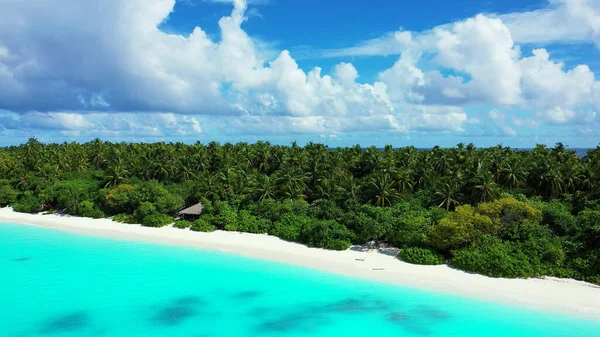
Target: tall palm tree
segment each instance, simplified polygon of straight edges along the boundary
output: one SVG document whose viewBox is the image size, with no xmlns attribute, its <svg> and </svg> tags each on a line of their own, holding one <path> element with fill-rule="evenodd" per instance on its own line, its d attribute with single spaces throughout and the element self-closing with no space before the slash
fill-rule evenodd
<svg viewBox="0 0 600 337">
<path fill-rule="evenodd" d="M 127 170 L 124 166 L 123 160 L 119 156 L 116 161 L 109 167 L 105 176 L 105 182 L 106 180 L 105 187 L 115 186 L 119 184 L 122 180 L 126 178 L 129 172 Z"/>
<path fill-rule="evenodd" d="M 519 158 L 515 157 L 508 160 L 504 162 L 501 171 L 501 180 L 504 186 L 506 186 L 511 190 L 517 188 L 525 182 L 527 175 L 523 163 Z"/>
<path fill-rule="evenodd" d="M 275 182 L 277 189 L 279 195 L 284 198 L 296 199 L 299 198 L 306 198 L 306 194 L 305 194 L 307 186 L 306 183 L 306 175 L 297 167 L 292 166 L 288 166 L 278 172 Z"/>
<path fill-rule="evenodd" d="M 438 207 L 444 208 L 448 211 L 455 208 L 456 206 L 461 205 L 461 201 L 464 195 L 460 191 L 459 185 L 454 181 L 447 179 L 443 179 L 436 185 L 434 194 L 437 197 Z"/>
<path fill-rule="evenodd" d="M 395 188 L 395 182 L 387 172 L 383 174 L 378 174 L 371 178 L 369 182 L 366 186 L 366 192 L 368 200 L 373 204 L 380 207 L 391 206 L 395 200 L 399 197 L 399 193 Z"/>
<path fill-rule="evenodd" d="M 488 202 L 493 200 L 497 198 L 499 194 L 498 187 L 493 178 L 492 174 L 488 172 L 484 172 L 477 176 L 474 180 L 473 195 L 474 199 L 478 202 Z"/>
<path fill-rule="evenodd" d="M 538 185 L 540 189 L 542 195 L 548 198 L 556 196 L 563 192 L 564 183 L 563 182 L 561 173 L 551 164 L 547 163 L 543 168 L 538 178 L 539 183 Z"/>
<path fill-rule="evenodd" d="M 259 173 L 256 178 L 255 190 L 258 196 L 259 201 L 266 199 L 275 199 L 276 197 L 277 187 L 275 183 L 275 179 L 273 179 L 269 176 L 264 174 Z"/>
<path fill-rule="evenodd" d="M 355 179 L 347 179 L 343 181 L 338 185 L 337 190 L 339 197 L 342 201 L 342 203 L 346 205 L 355 204 L 361 204 L 361 194 L 362 186 L 359 180 Z"/>
</svg>

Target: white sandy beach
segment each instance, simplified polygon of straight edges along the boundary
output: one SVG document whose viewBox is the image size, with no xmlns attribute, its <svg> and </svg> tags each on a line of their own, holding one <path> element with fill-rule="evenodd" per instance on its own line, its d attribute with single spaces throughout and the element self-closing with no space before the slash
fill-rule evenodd
<svg viewBox="0 0 600 337">
<path fill-rule="evenodd" d="M 120 239 L 135 240 L 164 244 L 181 245 L 217 250 L 249 257 L 297 265 L 348 276 L 406 286 L 474 297 L 499 302 L 516 304 L 532 308 L 600 319 L 600 287 L 580 281 L 553 278 L 537 279 L 499 279 L 462 272 L 445 266 L 421 266 L 405 263 L 386 253 L 351 250 L 341 252 L 310 248 L 302 245 L 288 242 L 266 235 L 218 231 L 213 233 L 201 233 L 169 227 L 161 228 L 151 228 L 114 222 L 109 219 L 93 219 L 59 215 L 25 214 L 15 212 L 10 208 L 0 208 L 0 222 L 38 226 L 81 234 Z"/>
</svg>

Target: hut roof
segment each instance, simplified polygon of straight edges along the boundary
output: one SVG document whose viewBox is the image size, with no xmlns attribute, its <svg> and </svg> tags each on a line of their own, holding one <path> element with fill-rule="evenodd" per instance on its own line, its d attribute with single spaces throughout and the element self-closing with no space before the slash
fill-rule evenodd
<svg viewBox="0 0 600 337">
<path fill-rule="evenodd" d="M 192 206 L 182 210 L 178 212 L 178 214 L 191 215 L 198 215 L 202 213 L 203 207 L 202 203 L 199 203 Z"/>
</svg>

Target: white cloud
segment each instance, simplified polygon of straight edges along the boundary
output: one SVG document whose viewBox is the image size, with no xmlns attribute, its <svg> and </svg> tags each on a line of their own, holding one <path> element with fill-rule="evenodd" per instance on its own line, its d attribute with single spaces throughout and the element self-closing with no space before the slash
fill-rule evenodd
<svg viewBox="0 0 600 337">
<path fill-rule="evenodd" d="M 531 128 L 536 128 L 540 126 L 542 122 L 538 119 L 526 118 L 522 118 L 514 117 L 513 115 L 512 122 L 515 126 Z"/>
<path fill-rule="evenodd" d="M 334 77 L 322 75 L 319 67 L 305 73 L 287 51 L 282 51 L 275 60 L 268 62 L 261 50 L 242 28 L 247 7 L 246 1 L 235 0 L 231 15 L 220 19 L 221 38 L 219 42 L 212 41 L 201 28 L 196 27 L 188 37 L 161 32 L 157 26 L 167 18 L 174 5 L 174 0 L 133 0 L 125 3 L 119 0 L 106 0 L 100 7 L 90 2 L 75 0 L 63 0 L 60 7 L 48 1 L 22 5 L 12 1 L 0 15 L 0 45 L 4 46 L 0 63 L 0 100 L 2 108 L 17 111 L 91 110 L 152 112 L 171 111 L 180 114 L 254 115 L 282 115 L 313 118 L 309 125 L 297 124 L 299 129 L 306 129 L 321 117 L 370 117 L 377 120 L 393 118 L 394 111 L 383 83 L 357 84 L 358 72 L 350 63 L 337 65 Z M 68 49 L 60 52 L 54 44 L 65 44 Z M 63 12 L 65 6 L 72 10 L 67 18 Z M 73 56 L 64 58 L 63 51 Z M 25 27 L 15 28 L 25 21 Z"/>
<path fill-rule="evenodd" d="M 522 85 L 525 98 L 529 105 L 538 108 L 546 108 L 559 106 L 568 107 L 572 107 L 578 105 L 592 104 L 592 90 L 596 84 L 594 75 L 586 65 L 580 65 L 567 71 L 563 70 L 564 65 L 560 63 L 551 62 L 549 53 L 544 49 L 537 49 L 533 51 L 533 56 L 521 59 L 518 64 L 523 74 Z"/>
<path fill-rule="evenodd" d="M 415 64 L 419 56 L 414 57 L 409 53 L 405 53 L 395 63 L 391 68 L 384 71 L 379 74 L 380 79 L 389 89 L 391 98 L 396 102 L 414 102 L 419 103 L 424 100 L 424 96 L 416 92 L 416 89 L 425 85 L 425 78 L 424 74 Z"/>
<path fill-rule="evenodd" d="M 514 61 L 519 57 L 519 50 L 515 47 L 509 29 L 498 19 L 490 19 L 480 14 L 475 17 L 454 24 L 451 30 L 439 29 L 435 30 L 435 34 L 438 38 L 437 45 L 437 60 L 441 66 L 466 72 L 471 78 L 467 85 L 469 91 L 476 95 L 481 95 L 495 103 L 506 104 L 514 104 L 520 101 L 520 72 Z"/>
<path fill-rule="evenodd" d="M 20 130 L 31 134 L 35 134 L 45 131 L 58 131 L 65 135 L 73 136 L 80 135 L 111 136 L 115 135 L 138 136 L 186 136 L 202 134 L 203 132 L 200 122 L 193 116 L 178 115 L 171 113 L 146 113 L 142 114 L 131 112 L 112 113 L 100 112 L 88 112 L 84 113 L 74 112 L 30 112 L 23 114 L 18 114 L 4 111 L 0 116 L 0 128 L 11 130 Z"/>
<path fill-rule="evenodd" d="M 435 40 L 427 39 L 428 46 L 424 45 L 423 40 L 417 44 L 412 44 L 400 57 L 393 67 L 380 73 L 380 79 L 389 87 L 389 95 L 398 107 L 407 102 L 420 104 L 425 106 L 440 105 L 462 107 L 485 104 L 500 104 L 506 106 L 532 110 L 536 112 L 538 117 L 548 124 L 558 124 L 579 123 L 586 119 L 593 119 L 595 115 L 572 112 L 587 106 L 600 107 L 600 82 L 596 81 L 594 74 L 587 65 L 580 65 L 571 69 L 565 69 L 564 64 L 552 61 L 548 52 L 544 49 L 533 50 L 533 56 L 522 57 L 519 46 L 514 44 L 510 32 L 500 19 L 479 15 L 473 18 L 434 29 Z M 435 70 L 424 72 L 418 66 L 421 56 L 426 53 L 435 55 L 434 60 L 445 69 L 451 69 L 456 75 L 443 76 L 440 70 Z M 503 125 L 506 134 L 511 134 L 515 132 Z"/>
<path fill-rule="evenodd" d="M 42 113 L 38 112 L 30 112 L 21 116 L 20 115 L 20 120 L 31 128 L 42 129 L 72 130 L 81 130 L 90 128 L 92 125 L 84 116 L 75 113 L 59 112 Z"/>
<path fill-rule="evenodd" d="M 488 114 L 489 117 L 492 121 L 502 132 L 505 136 L 516 136 L 517 134 L 516 130 L 515 130 L 507 123 L 506 116 L 505 114 L 497 110 L 491 110 Z"/>
<path fill-rule="evenodd" d="M 5 0 L 0 15 L 0 108 L 20 113 L 0 121 L 10 126 L 17 120 L 33 129 L 54 129 L 68 131 L 91 129 L 95 132 L 164 135 L 194 135 L 218 127 L 207 115 L 238 133 L 304 133 L 333 134 L 358 131 L 423 132 L 462 132 L 464 123 L 473 123 L 481 116 L 467 116 L 465 109 L 471 106 L 496 104 L 533 110 L 540 121 L 550 124 L 580 123 L 595 117 L 591 109 L 600 107 L 600 85 L 588 67 L 583 65 L 570 69 L 552 60 L 546 49 L 536 49 L 530 57 L 522 57 L 520 48 L 515 42 L 539 40 L 534 33 L 524 34 L 526 19 L 539 18 L 542 25 L 557 24 L 553 19 L 567 17 L 578 22 L 573 28 L 561 26 L 553 40 L 566 38 L 571 31 L 579 41 L 596 39 L 598 30 L 597 6 L 590 1 L 578 0 L 555 1 L 543 12 L 522 13 L 494 18 L 480 15 L 419 33 L 401 30 L 347 49 L 322 52 L 323 56 L 401 54 L 392 67 L 381 71 L 374 83 L 361 83 L 358 70 L 349 62 L 338 63 L 330 76 L 317 67 L 305 72 L 287 50 L 273 53 L 268 43 L 250 37 L 241 27 L 249 16 L 245 0 L 213 1 L 233 3 L 231 15 L 219 19 L 220 39 L 212 39 L 198 26 L 188 37 L 162 32 L 157 28 L 173 10 L 175 0 L 103 0 L 101 7 L 94 1 L 69 0 L 28 2 Z M 508 135 L 515 133 L 504 115 L 491 114 L 487 116 Z"/>
<path fill-rule="evenodd" d="M 334 76 L 337 81 L 343 85 L 353 85 L 358 77 L 358 72 L 352 64 L 343 62 L 335 66 L 334 72 Z"/>
<path fill-rule="evenodd" d="M 435 106 L 413 105 L 408 105 L 402 115 L 403 121 L 413 129 L 419 131 L 433 131 L 450 132 L 463 131 L 463 124 L 468 122 L 468 118 L 467 115 L 462 108 L 453 106 Z"/>
<path fill-rule="evenodd" d="M 514 42 L 523 44 L 528 43 L 545 45 L 555 43 L 596 43 L 600 49 L 600 2 L 593 0 L 548 0 L 547 6 L 537 10 L 504 14 L 500 15 L 492 14 L 485 14 L 491 18 L 498 18 L 506 25 Z M 449 30 L 453 23 L 448 23 L 417 33 L 401 30 L 386 33 L 379 37 L 361 42 L 351 47 L 318 51 L 314 54 L 325 57 L 364 56 L 387 55 L 398 55 L 405 51 L 407 36 L 413 41 L 418 41 L 425 47 L 431 45 L 431 41 L 435 39 L 434 34 L 436 30 Z"/>
<path fill-rule="evenodd" d="M 334 57 L 357 56 L 395 55 L 399 55 L 418 42 L 413 40 L 412 32 L 401 30 L 388 33 L 378 38 L 364 41 L 353 47 L 339 49 L 325 50 L 317 53 L 319 57 Z"/>
<path fill-rule="evenodd" d="M 539 44 L 559 42 L 595 42 L 600 48 L 600 3 L 596 0 L 550 0 L 549 5 L 545 8 L 533 11 L 500 15 L 499 17 L 509 28 L 515 40 L 521 43 L 534 43 Z"/>
<path fill-rule="evenodd" d="M 555 107 L 544 110 L 537 112 L 537 116 L 543 119 L 549 124 L 584 124 L 591 123 L 595 118 L 596 112 L 592 111 L 588 112 L 580 111 L 579 112 L 569 109 L 557 106 Z"/>
</svg>

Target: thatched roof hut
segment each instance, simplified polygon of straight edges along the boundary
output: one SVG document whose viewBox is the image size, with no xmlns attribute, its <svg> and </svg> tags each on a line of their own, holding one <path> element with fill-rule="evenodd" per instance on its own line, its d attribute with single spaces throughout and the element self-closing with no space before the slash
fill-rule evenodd
<svg viewBox="0 0 600 337">
<path fill-rule="evenodd" d="M 200 215 L 201 215 L 203 208 L 202 202 L 194 205 L 184 209 L 178 212 L 178 216 L 184 218 L 187 216 L 189 216 L 193 218 L 195 218 Z"/>
</svg>

